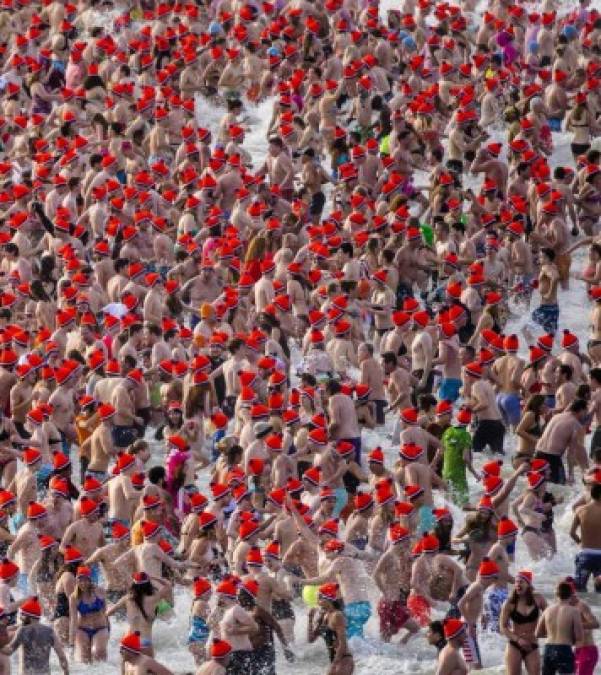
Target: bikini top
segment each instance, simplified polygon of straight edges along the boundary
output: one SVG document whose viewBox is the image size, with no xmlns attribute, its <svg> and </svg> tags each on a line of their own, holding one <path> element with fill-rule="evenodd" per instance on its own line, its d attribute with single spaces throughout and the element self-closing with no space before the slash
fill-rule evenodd
<svg viewBox="0 0 601 675">
<path fill-rule="evenodd" d="M 510 619 L 514 624 L 521 625 L 530 623 L 534 623 L 538 618 L 540 613 L 539 607 L 535 606 L 529 613 L 525 615 L 518 611 L 517 606 L 510 612 Z"/>
<path fill-rule="evenodd" d="M 97 596 L 91 603 L 87 603 L 83 601 L 79 601 L 77 607 L 78 612 L 83 616 L 99 612 L 103 610 L 105 606 L 105 600 Z"/>
</svg>

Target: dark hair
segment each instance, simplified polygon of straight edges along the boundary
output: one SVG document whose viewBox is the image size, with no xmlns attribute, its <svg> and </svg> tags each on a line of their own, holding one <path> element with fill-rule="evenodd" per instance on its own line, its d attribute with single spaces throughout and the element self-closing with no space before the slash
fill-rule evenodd
<svg viewBox="0 0 601 675">
<path fill-rule="evenodd" d="M 539 415 L 541 407 L 545 404 L 546 398 L 543 394 L 533 394 L 528 400 L 526 404 L 526 410 L 534 413 Z"/>
<path fill-rule="evenodd" d="M 567 600 L 572 597 L 573 593 L 573 589 L 571 584 L 564 581 L 561 581 L 557 586 L 556 592 L 559 599 L 562 600 Z"/>
<path fill-rule="evenodd" d="M 573 376 L 573 369 L 570 365 L 566 364 L 562 364 L 560 367 L 560 373 L 565 376 L 568 380 L 571 380 Z"/>
<path fill-rule="evenodd" d="M 591 497 L 593 500 L 598 501 L 601 499 L 601 484 L 597 483 L 596 483 L 594 484 L 593 484 L 590 491 Z"/>
<path fill-rule="evenodd" d="M 154 591 L 154 588 L 149 578 L 148 580 L 142 583 L 132 583 L 130 590 L 130 597 L 136 605 L 147 622 L 148 618 L 144 606 L 144 598 L 153 595 Z"/>
<path fill-rule="evenodd" d="M 439 634 L 440 636 L 444 638 L 444 631 L 443 622 L 438 620 L 437 620 L 430 622 L 428 627 L 431 632 Z"/>
<path fill-rule="evenodd" d="M 333 395 L 338 393 L 341 391 L 341 387 L 340 383 L 335 380 L 330 379 L 327 383 L 326 386 L 326 390 L 328 394 Z"/>
<path fill-rule="evenodd" d="M 353 257 L 353 253 L 354 253 L 352 244 L 348 242 L 344 242 L 340 247 L 341 252 L 347 254 L 351 257 Z"/>
<path fill-rule="evenodd" d="M 535 605 L 536 603 L 533 591 L 531 586 L 528 584 L 526 590 L 523 596 L 525 602 L 527 606 Z M 520 597 L 515 589 L 514 589 L 509 599 L 509 603 L 516 609 Z"/>
<path fill-rule="evenodd" d="M 398 362 L 397 357 L 394 353 L 394 352 L 389 351 L 384 353 L 381 357 L 383 361 L 385 364 L 389 364 L 398 365 Z"/>
<path fill-rule="evenodd" d="M 228 347 L 229 350 L 232 354 L 238 351 L 243 345 L 243 341 L 239 338 L 235 338 L 230 341 Z"/>
<path fill-rule="evenodd" d="M 588 405 L 586 401 L 582 399 L 576 399 L 569 407 L 569 411 L 575 413 L 583 412 L 588 409 Z"/>
<path fill-rule="evenodd" d="M 593 379 L 600 384 L 601 384 L 601 368 L 592 368 L 589 373 L 590 379 Z"/>
<path fill-rule="evenodd" d="M 148 478 L 150 483 L 155 485 L 157 484 L 166 477 L 166 469 L 162 466 L 154 466 L 149 469 L 148 474 Z"/>
<path fill-rule="evenodd" d="M 542 247 L 544 248 L 541 248 L 541 252 L 551 261 L 555 261 L 556 255 L 554 250 L 550 248 L 546 247 Z"/>
<path fill-rule="evenodd" d="M 427 411 L 437 404 L 437 399 L 431 394 L 423 394 L 418 397 L 418 408 L 421 410 Z"/>
</svg>

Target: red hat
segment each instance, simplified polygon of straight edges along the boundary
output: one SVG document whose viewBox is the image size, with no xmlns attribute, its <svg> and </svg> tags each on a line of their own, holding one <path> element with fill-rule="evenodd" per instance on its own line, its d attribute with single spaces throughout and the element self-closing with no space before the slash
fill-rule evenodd
<svg viewBox="0 0 601 675">
<path fill-rule="evenodd" d="M 490 578 L 495 577 L 499 575 L 499 568 L 496 562 L 485 557 L 480 564 L 478 571 L 479 576 L 482 578 Z"/>
<path fill-rule="evenodd" d="M 405 494 L 410 501 L 412 501 L 423 495 L 425 489 L 420 485 L 406 485 L 404 489 Z"/>
<path fill-rule="evenodd" d="M 0 508 L 3 509 L 12 504 L 16 502 L 16 495 L 8 490 L 0 490 Z"/>
<path fill-rule="evenodd" d="M 402 421 L 406 424 L 411 425 L 416 425 L 418 420 L 418 410 L 415 408 L 406 408 L 400 411 L 400 417 Z"/>
<path fill-rule="evenodd" d="M 519 348 L 519 341 L 517 335 L 512 334 L 506 336 L 503 340 L 503 347 L 506 352 L 513 353 L 517 352 Z"/>
<path fill-rule="evenodd" d="M 135 456 L 128 453 L 122 453 L 118 455 L 117 463 L 117 467 L 119 472 L 123 471 L 134 465 L 136 460 Z"/>
<path fill-rule="evenodd" d="M 99 406 L 97 410 L 101 420 L 105 421 L 109 419 L 115 415 L 116 409 L 112 405 L 107 403 L 104 403 Z"/>
<path fill-rule="evenodd" d="M 20 568 L 13 562 L 6 558 L 0 563 L 0 577 L 3 581 L 7 581 L 13 578 L 19 574 Z"/>
<path fill-rule="evenodd" d="M 145 539 L 149 539 L 158 534 L 161 528 L 161 524 L 151 521 L 142 521 L 142 529 L 143 535 Z"/>
<path fill-rule="evenodd" d="M 446 400 L 442 400 L 438 402 L 438 403 L 435 409 L 435 414 L 438 416 L 451 415 L 453 411 L 453 406 L 451 401 Z"/>
<path fill-rule="evenodd" d="M 119 541 L 125 538 L 129 535 L 130 531 L 127 527 L 120 522 L 117 521 L 112 524 L 111 529 L 111 536 L 114 541 Z"/>
<path fill-rule="evenodd" d="M 433 509 L 432 513 L 435 517 L 436 521 L 439 522 L 445 519 L 452 519 L 452 514 L 447 508 L 441 507 L 439 508 Z"/>
<path fill-rule="evenodd" d="M 50 479 L 49 483 L 49 487 L 52 492 L 61 496 L 68 498 L 70 493 L 69 484 L 68 480 L 59 476 L 55 476 Z"/>
<path fill-rule="evenodd" d="M 90 567 L 88 566 L 83 565 L 77 567 L 75 576 L 78 578 L 86 578 L 91 579 L 92 575 L 92 571 Z"/>
<path fill-rule="evenodd" d="M 20 609 L 20 614 L 23 615 L 38 619 L 41 618 L 42 612 L 42 608 L 37 596 L 34 596 L 29 598 L 21 604 Z"/>
<path fill-rule="evenodd" d="M 537 338 L 537 346 L 547 352 L 551 352 L 553 348 L 554 336 L 550 334 L 545 334 Z"/>
<path fill-rule="evenodd" d="M 384 455 L 382 449 L 379 447 L 375 447 L 368 455 L 368 462 L 378 464 L 384 465 Z"/>
<path fill-rule="evenodd" d="M 507 517 L 502 517 L 499 521 L 497 527 L 497 535 L 499 539 L 506 538 L 516 535 L 519 531 L 518 526 L 512 520 Z"/>
<path fill-rule="evenodd" d="M 323 522 L 320 526 L 318 532 L 320 534 L 331 534 L 337 536 L 339 529 L 339 523 L 338 519 L 330 519 Z"/>
<path fill-rule="evenodd" d="M 578 346 L 578 337 L 567 329 L 564 329 L 561 342 L 561 346 L 564 350 L 574 346 Z"/>
<path fill-rule="evenodd" d="M 533 490 L 537 489 L 541 485 L 545 482 L 545 477 L 543 473 L 533 471 L 527 472 L 528 489 Z"/>
<path fill-rule="evenodd" d="M 449 618 L 444 620 L 443 624 L 444 636 L 446 640 L 450 640 L 458 637 L 464 633 L 466 626 L 462 620 L 453 618 Z"/>
<path fill-rule="evenodd" d="M 246 556 L 246 562 L 247 566 L 251 566 L 260 567 L 263 565 L 263 559 L 262 554 L 260 548 L 254 546 L 249 549 Z"/>
<path fill-rule="evenodd" d="M 532 586 L 533 579 L 533 575 L 531 571 L 527 570 L 521 570 L 516 573 L 516 578 L 520 579 L 524 581 L 530 586 Z"/>
<path fill-rule="evenodd" d="M 463 426 L 467 427 L 471 423 L 472 417 L 472 413 L 470 409 L 463 406 L 458 412 L 456 418 L 456 422 L 457 426 Z"/>
<path fill-rule="evenodd" d="M 94 514 L 98 511 L 99 507 L 99 503 L 93 499 L 86 496 L 82 496 L 80 500 L 80 512 L 82 516 L 86 517 Z"/>
<path fill-rule="evenodd" d="M 481 379 L 483 375 L 483 370 L 482 365 L 478 362 L 474 361 L 469 363 L 464 367 L 466 374 L 476 379 Z"/>
<path fill-rule="evenodd" d="M 28 466 L 31 466 L 41 460 L 41 455 L 40 451 L 34 448 L 26 448 L 22 455 L 22 462 Z"/>
<path fill-rule="evenodd" d="M 58 542 L 53 537 L 46 535 L 39 535 L 38 538 L 39 545 L 41 550 L 46 550 L 58 544 Z"/>
<path fill-rule="evenodd" d="M 319 597 L 329 601 L 333 602 L 337 600 L 339 596 L 339 584 L 334 582 L 330 582 L 332 583 L 327 583 L 320 586 L 318 591 Z"/>
<path fill-rule="evenodd" d="M 194 577 L 193 589 L 194 597 L 198 598 L 202 597 L 211 591 L 212 587 L 210 581 L 203 577 Z"/>
<path fill-rule="evenodd" d="M 374 502 L 371 494 L 358 491 L 353 501 L 356 512 L 357 511 L 360 512 L 366 510 L 372 506 Z"/>
<path fill-rule="evenodd" d="M 485 495 L 490 497 L 493 496 L 499 492 L 503 485 L 503 480 L 498 476 L 490 475 L 485 477 L 482 481 L 485 491 Z"/>
<path fill-rule="evenodd" d="M 250 520 L 242 523 L 239 528 L 239 535 L 242 540 L 246 540 L 252 536 L 257 532 L 259 528 L 259 524 L 254 520 Z"/>
<path fill-rule="evenodd" d="M 423 454 L 424 450 L 421 446 L 413 443 L 406 443 L 401 446 L 399 453 L 401 458 L 407 461 L 415 461 L 419 459 Z"/>
<path fill-rule="evenodd" d="M 499 477 L 503 463 L 503 460 L 493 460 L 485 463 L 482 467 L 482 471 L 484 476 L 492 476 Z"/>
<path fill-rule="evenodd" d="M 71 462 L 70 458 L 61 452 L 55 451 L 53 454 L 53 461 L 52 459 L 54 471 L 59 471 L 64 469 L 70 466 Z"/>
<path fill-rule="evenodd" d="M 438 538 L 433 534 L 425 533 L 420 541 L 423 553 L 434 553 L 438 551 L 440 547 L 440 543 Z"/>
<path fill-rule="evenodd" d="M 217 522 L 217 518 L 212 512 L 204 511 L 198 515 L 198 523 L 201 530 L 204 530 L 211 526 Z"/>
<path fill-rule="evenodd" d="M 28 520 L 36 520 L 45 517 L 47 514 L 47 509 L 43 505 L 39 503 L 34 501 L 30 501 L 27 508 L 26 515 Z"/>
<path fill-rule="evenodd" d="M 388 537 L 392 544 L 397 544 L 410 539 L 411 534 L 409 530 L 401 525 L 397 523 L 393 523 L 389 526 L 388 533 Z"/>
<path fill-rule="evenodd" d="M 234 578 L 226 578 L 216 586 L 216 591 L 218 594 L 235 600 L 237 595 L 237 584 Z"/>
</svg>

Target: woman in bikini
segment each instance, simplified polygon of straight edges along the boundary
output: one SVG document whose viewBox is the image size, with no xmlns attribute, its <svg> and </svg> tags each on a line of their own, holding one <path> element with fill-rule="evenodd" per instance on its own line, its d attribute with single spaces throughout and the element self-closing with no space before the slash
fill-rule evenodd
<svg viewBox="0 0 601 675">
<path fill-rule="evenodd" d="M 69 636 L 69 644 L 75 647 L 75 658 L 77 662 L 89 664 L 95 661 L 107 661 L 107 647 L 109 636 L 109 626 L 106 611 L 104 592 L 92 582 L 92 570 L 86 566 L 78 566 L 76 573 L 75 591 L 69 596 L 69 617 L 70 621 Z"/>
<path fill-rule="evenodd" d="M 139 632 L 142 643 L 142 652 L 150 656 L 154 656 L 152 644 L 152 631 L 154 622 L 157 616 L 166 607 L 165 603 L 170 596 L 170 587 L 168 583 L 162 583 L 154 585 L 146 573 L 137 571 L 133 576 L 132 584 L 128 593 L 116 603 L 110 606 L 106 612 L 106 617 L 112 616 L 124 607 L 126 611 L 129 632 Z"/>
<path fill-rule="evenodd" d="M 517 452 L 514 456 L 512 462 L 515 470 L 523 463 L 530 460 L 534 455 L 536 443 L 542 434 L 546 421 L 547 409 L 545 403 L 545 396 L 541 394 L 534 394 L 528 399 L 519 423 L 516 429 L 516 433 L 518 438 L 518 447 Z"/>
<path fill-rule="evenodd" d="M 546 603 L 543 597 L 534 591 L 532 585 L 532 573 L 528 571 L 521 571 L 517 573 L 513 592 L 503 605 L 500 621 L 501 632 L 508 638 L 508 642 L 505 653 L 505 663 L 507 675 L 520 675 L 522 671 L 522 663 L 529 675 L 539 675 L 541 666 L 540 655 L 535 632 L 539 616 L 546 607 Z"/>
<path fill-rule="evenodd" d="M 580 93 L 575 96 L 574 106 L 568 114 L 565 124 L 565 130 L 572 133 L 571 149 L 575 162 L 577 157 L 584 154 L 590 149 L 591 139 L 591 131 L 593 131 L 596 125 L 586 102 L 586 94 Z"/>
<path fill-rule="evenodd" d="M 73 547 L 69 546 L 65 548 L 62 570 L 61 568 L 54 588 L 55 604 L 53 622 L 53 627 L 63 644 L 67 644 L 69 639 L 69 599 L 74 593 L 76 586 L 76 580 L 75 575 L 78 567 L 83 560 L 83 554 Z"/>
</svg>

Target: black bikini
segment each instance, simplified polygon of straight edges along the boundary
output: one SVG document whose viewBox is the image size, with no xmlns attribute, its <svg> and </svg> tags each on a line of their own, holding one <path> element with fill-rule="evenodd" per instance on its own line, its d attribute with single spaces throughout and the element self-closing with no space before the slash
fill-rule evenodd
<svg viewBox="0 0 601 675">
<path fill-rule="evenodd" d="M 523 625 L 537 622 L 540 612 L 539 607 L 535 605 L 535 606 L 526 616 L 517 610 L 517 606 L 511 611 L 510 616 L 511 621 L 516 625 Z M 509 644 L 519 651 L 523 659 L 538 648 L 538 643 L 531 643 L 529 648 L 524 648 L 517 642 L 510 639 Z"/>
</svg>

